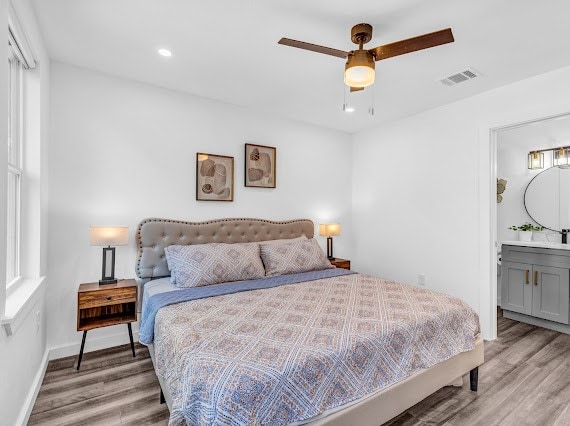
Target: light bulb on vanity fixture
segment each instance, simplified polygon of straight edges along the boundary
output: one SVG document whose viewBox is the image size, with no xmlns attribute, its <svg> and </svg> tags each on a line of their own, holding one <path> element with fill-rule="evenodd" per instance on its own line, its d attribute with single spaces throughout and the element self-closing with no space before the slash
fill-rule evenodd
<svg viewBox="0 0 570 426">
<path fill-rule="evenodd" d="M 163 48 L 159 48 L 158 51 L 159 55 L 160 55 L 164 57 L 171 57 L 172 55 L 172 51 L 168 49 Z"/>
<path fill-rule="evenodd" d="M 569 167 L 570 165 L 569 159 L 570 153 L 568 148 L 566 147 L 562 147 L 555 149 L 553 152 L 553 165 L 559 167 Z"/>
<path fill-rule="evenodd" d="M 528 169 L 533 170 L 539 169 L 543 169 L 544 167 L 544 152 L 535 151 L 534 152 L 530 152 L 528 155 Z"/>
</svg>

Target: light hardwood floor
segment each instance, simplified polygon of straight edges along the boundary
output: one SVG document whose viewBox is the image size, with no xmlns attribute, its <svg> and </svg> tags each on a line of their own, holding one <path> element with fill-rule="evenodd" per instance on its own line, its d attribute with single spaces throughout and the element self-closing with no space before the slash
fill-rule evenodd
<svg viewBox="0 0 570 426">
<path fill-rule="evenodd" d="M 388 423 L 384 426 L 465 425 L 570 425 L 570 336 L 506 319 L 499 314 L 498 325 L 498 339 L 492 342 L 485 342 L 485 364 L 479 368 L 479 390 L 476 394 L 469 390 L 467 375 L 464 379 L 464 388 L 445 387 Z M 55 425 L 135 424 L 140 425 L 167 424 L 168 412 L 166 405 L 159 405 L 159 387 L 148 352 L 143 346 L 137 345 L 137 356 L 133 359 L 128 345 L 85 354 L 79 373 L 74 367 L 76 356 L 51 361 L 30 419 L 30 424 Z"/>
</svg>

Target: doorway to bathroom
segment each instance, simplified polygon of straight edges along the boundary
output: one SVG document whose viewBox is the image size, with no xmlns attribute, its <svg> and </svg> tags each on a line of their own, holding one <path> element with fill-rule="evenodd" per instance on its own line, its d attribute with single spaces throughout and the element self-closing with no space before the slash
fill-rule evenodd
<svg viewBox="0 0 570 426">
<path fill-rule="evenodd" d="M 515 245 L 528 244 L 534 247 L 555 248 L 563 241 L 561 231 L 570 227 L 570 114 L 563 114 L 491 130 L 491 145 L 495 144 L 495 173 L 497 184 L 497 194 L 495 215 L 494 238 L 496 253 L 496 305 L 500 307 L 504 304 L 513 302 L 503 300 L 509 287 L 503 288 L 502 264 L 503 245 Z M 520 279 L 531 284 L 533 279 L 538 283 L 538 271 L 534 279 L 530 268 L 522 268 L 520 272 Z M 520 297 L 524 299 L 526 293 L 521 290 Z M 514 275 L 518 271 L 509 269 Z"/>
</svg>

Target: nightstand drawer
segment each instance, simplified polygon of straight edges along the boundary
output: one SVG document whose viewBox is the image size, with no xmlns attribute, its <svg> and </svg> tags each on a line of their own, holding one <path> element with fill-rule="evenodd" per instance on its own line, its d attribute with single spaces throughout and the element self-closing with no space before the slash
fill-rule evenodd
<svg viewBox="0 0 570 426">
<path fill-rule="evenodd" d="M 128 288 L 115 288 L 108 291 L 102 290 L 79 293 L 79 309 L 83 309 L 93 307 L 105 306 L 113 304 L 136 302 L 137 297 L 136 292 L 136 288 L 132 287 Z"/>
</svg>

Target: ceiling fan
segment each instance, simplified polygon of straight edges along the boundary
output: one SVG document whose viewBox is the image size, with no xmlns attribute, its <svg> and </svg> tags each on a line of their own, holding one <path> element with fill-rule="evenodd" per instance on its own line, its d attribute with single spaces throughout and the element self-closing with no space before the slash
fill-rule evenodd
<svg viewBox="0 0 570 426">
<path fill-rule="evenodd" d="M 345 67 L 344 81 L 351 91 L 362 90 L 375 82 L 375 61 L 381 60 L 453 42 L 454 38 L 450 28 L 426 34 L 365 50 L 363 46 L 371 40 L 373 28 L 370 24 L 362 23 L 354 26 L 351 31 L 351 41 L 359 46 L 357 50 L 345 51 L 282 37 L 278 43 L 284 45 L 342 58 L 347 60 Z"/>
</svg>

